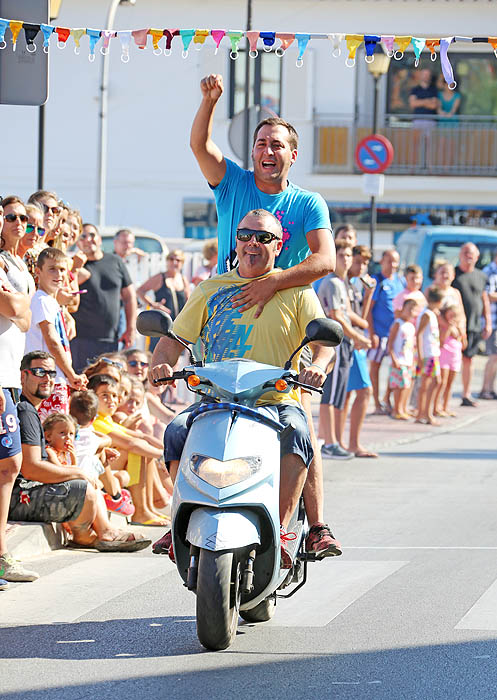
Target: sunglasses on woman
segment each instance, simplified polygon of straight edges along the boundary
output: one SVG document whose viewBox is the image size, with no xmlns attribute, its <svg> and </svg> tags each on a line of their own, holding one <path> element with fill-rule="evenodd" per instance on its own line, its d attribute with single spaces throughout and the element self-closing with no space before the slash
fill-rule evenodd
<svg viewBox="0 0 497 700">
<path fill-rule="evenodd" d="M 49 207 L 48 205 L 44 204 L 42 204 L 45 213 L 51 212 L 55 215 L 59 215 L 61 212 L 61 208 L 58 206 Z"/>
<path fill-rule="evenodd" d="M 28 216 L 24 214 L 18 214 L 10 213 L 5 215 L 5 220 L 11 223 L 15 222 L 18 218 L 21 223 L 27 223 L 28 219 Z"/>
<path fill-rule="evenodd" d="M 34 376 L 38 378 L 42 378 L 48 375 L 51 379 L 55 379 L 57 373 L 56 370 L 49 370 L 42 368 L 37 367 L 31 368 L 25 370 Z"/>
<path fill-rule="evenodd" d="M 129 366 L 134 368 L 138 366 L 141 367 L 148 367 L 150 363 L 136 360 L 131 360 L 127 362 Z"/>
<path fill-rule="evenodd" d="M 41 237 L 45 235 L 45 229 L 31 224 L 26 225 L 26 233 L 31 234 L 29 233 L 37 232 L 37 234 Z"/>
<path fill-rule="evenodd" d="M 108 365 L 115 366 L 121 370 L 123 370 L 125 366 L 121 363 L 117 361 L 104 357 L 100 358 L 99 357 L 99 361 Z"/>
<path fill-rule="evenodd" d="M 257 242 L 267 245 L 274 240 L 281 240 L 279 237 L 272 233 L 267 231 L 253 230 L 243 228 L 245 229 L 238 229 L 236 232 L 236 238 L 243 242 L 249 242 L 254 235 Z"/>
</svg>

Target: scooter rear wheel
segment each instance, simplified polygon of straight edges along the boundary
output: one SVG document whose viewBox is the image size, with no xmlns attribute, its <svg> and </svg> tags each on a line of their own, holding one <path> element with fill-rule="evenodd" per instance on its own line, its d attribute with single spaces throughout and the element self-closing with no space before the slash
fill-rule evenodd
<svg viewBox="0 0 497 700">
<path fill-rule="evenodd" d="M 240 564 L 234 551 L 213 551 L 201 549 L 198 568 L 196 613 L 198 638 L 202 645 L 208 649 L 215 650 L 226 649 L 232 642 L 236 634 L 240 603 Z"/>
<path fill-rule="evenodd" d="M 262 601 L 252 609 L 240 611 L 240 616 L 247 622 L 256 623 L 269 621 L 274 615 L 276 602 L 274 595 L 272 595 Z"/>
</svg>

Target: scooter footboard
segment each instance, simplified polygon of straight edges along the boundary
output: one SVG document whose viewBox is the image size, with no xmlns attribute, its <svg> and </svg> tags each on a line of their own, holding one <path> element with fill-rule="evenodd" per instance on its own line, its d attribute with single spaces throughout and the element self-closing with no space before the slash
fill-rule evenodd
<svg viewBox="0 0 497 700">
<path fill-rule="evenodd" d="M 253 544 L 261 544 L 261 526 L 258 515 L 251 510 L 245 508 L 233 509 L 220 509 L 205 507 L 201 507 L 194 510 L 190 517 L 187 530 L 187 540 L 193 545 L 200 548 L 215 551 L 238 548 Z"/>
</svg>

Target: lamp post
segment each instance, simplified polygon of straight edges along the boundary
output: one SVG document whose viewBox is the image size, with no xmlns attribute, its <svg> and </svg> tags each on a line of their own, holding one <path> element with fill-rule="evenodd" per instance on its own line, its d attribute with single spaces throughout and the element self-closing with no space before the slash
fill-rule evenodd
<svg viewBox="0 0 497 700">
<path fill-rule="evenodd" d="M 37 189 L 42 191 L 44 184 L 44 156 L 45 134 L 45 103 L 39 106 L 38 141 L 38 166 Z M 49 20 L 52 21 L 56 20 L 60 11 L 62 0 L 50 0 L 49 5 Z"/>
<path fill-rule="evenodd" d="M 250 90 L 250 61 L 249 52 L 250 46 L 247 38 L 245 73 L 244 102 L 244 134 L 243 167 L 247 170 L 249 167 L 249 161 L 250 153 L 249 142 Z M 252 0 L 247 0 L 247 11 L 246 32 L 250 31 L 252 27 Z"/>
<path fill-rule="evenodd" d="M 377 130 L 378 116 L 378 106 L 379 84 L 380 78 L 388 72 L 390 62 L 390 58 L 377 43 L 377 49 L 373 55 L 374 60 L 367 63 L 368 72 L 373 76 L 374 82 L 373 117 L 372 128 L 372 134 L 376 134 Z M 370 245 L 371 253 L 373 254 L 374 239 L 376 227 L 376 213 L 375 196 L 372 195 L 370 201 Z"/>
<path fill-rule="evenodd" d="M 104 226 L 106 217 L 106 190 L 107 168 L 107 136 L 108 132 L 107 125 L 108 101 L 109 63 L 109 54 L 107 52 L 102 55 L 100 89 L 99 130 L 98 148 L 97 169 L 97 180 L 98 184 L 96 210 L 96 214 L 99 228 Z M 112 30 L 117 9 L 119 5 L 135 5 L 136 0 L 111 0 L 108 10 L 105 29 Z"/>
</svg>

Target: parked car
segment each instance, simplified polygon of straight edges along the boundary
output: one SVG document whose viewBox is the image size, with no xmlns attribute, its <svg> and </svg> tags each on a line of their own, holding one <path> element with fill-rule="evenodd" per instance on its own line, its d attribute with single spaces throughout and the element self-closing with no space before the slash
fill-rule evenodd
<svg viewBox="0 0 497 700">
<path fill-rule="evenodd" d="M 424 288 L 432 282 L 436 265 L 442 261 L 448 261 L 457 267 L 459 256 L 459 249 L 466 242 L 473 242 L 480 249 L 480 257 L 477 264 L 477 268 L 483 268 L 493 260 L 494 252 L 497 248 L 497 230 L 482 228 L 459 226 L 423 226 L 410 228 L 401 234 L 397 240 L 396 246 L 400 256 L 402 271 L 408 264 L 418 264 L 423 270 Z"/>
</svg>

